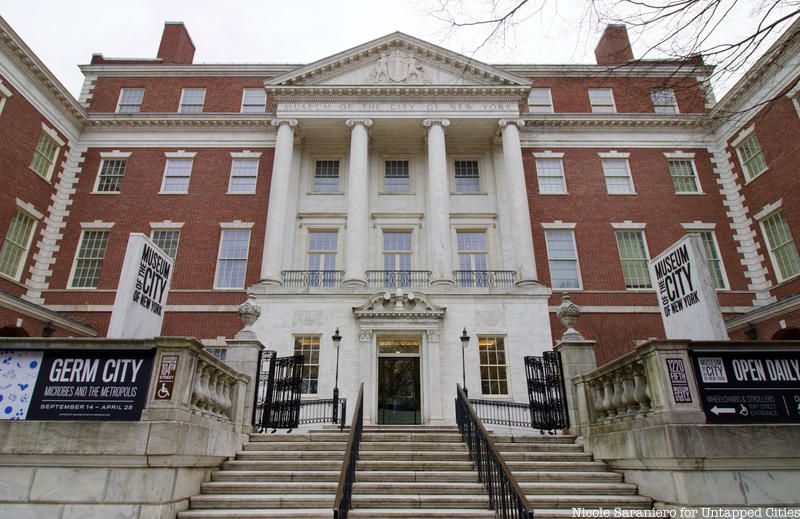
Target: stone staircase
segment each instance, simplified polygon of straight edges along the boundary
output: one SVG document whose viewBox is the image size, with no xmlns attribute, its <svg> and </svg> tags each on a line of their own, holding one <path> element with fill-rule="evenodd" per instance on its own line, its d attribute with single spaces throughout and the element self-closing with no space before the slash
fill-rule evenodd
<svg viewBox="0 0 800 519">
<path fill-rule="evenodd" d="M 469 458 L 468 450 L 456 428 L 427 426 L 405 427 L 367 426 L 363 433 L 350 514 L 353 519 L 494 518 L 494 511 L 488 509 L 488 499 Z M 191 499 L 191 509 L 178 514 L 178 519 L 223 518 L 330 518 L 348 433 L 320 430 L 287 434 L 254 434 L 234 460 L 227 461 L 203 486 L 201 494 Z M 595 461 L 572 436 L 560 436 L 493 434 L 498 447 L 534 509 L 536 519 L 560 519 L 572 517 L 572 508 L 651 508 L 652 500 L 637 495 L 637 486 L 623 482 L 620 474 L 609 471 L 603 462 Z"/>
</svg>

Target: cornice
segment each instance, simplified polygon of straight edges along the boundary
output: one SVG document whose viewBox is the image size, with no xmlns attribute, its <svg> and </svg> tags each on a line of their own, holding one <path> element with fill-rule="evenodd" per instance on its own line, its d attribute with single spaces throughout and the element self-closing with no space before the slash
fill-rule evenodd
<svg viewBox="0 0 800 519">
<path fill-rule="evenodd" d="M 533 116 L 522 116 L 527 128 L 542 128 L 575 127 L 600 128 L 687 128 L 694 129 L 708 127 L 709 122 L 705 114 L 660 115 L 652 114 L 537 114 Z"/>
<path fill-rule="evenodd" d="M 283 96 L 292 96 L 296 98 L 323 97 L 368 97 L 372 99 L 389 98 L 401 96 L 405 98 L 412 97 L 416 98 L 433 97 L 440 98 L 445 96 L 452 97 L 459 96 L 467 98 L 506 97 L 517 100 L 522 96 L 527 97 L 530 87 L 517 85 L 509 86 L 472 85 L 466 86 L 440 85 L 347 85 L 337 86 L 326 85 L 324 86 L 266 86 L 267 93 L 274 99 Z"/>
<path fill-rule="evenodd" d="M 79 69 L 86 75 L 109 76 L 131 76 L 135 77 L 148 76 L 240 76 L 266 76 L 271 77 L 289 72 L 304 66 L 303 64 L 189 64 L 185 65 L 177 64 L 136 64 L 126 63 L 120 64 L 107 63 L 96 65 L 79 65 Z"/>
<path fill-rule="evenodd" d="M 257 115 L 251 114 L 229 113 L 180 114 L 174 113 L 150 113 L 128 114 L 107 113 L 109 114 L 89 114 L 86 123 L 86 127 L 99 128 L 137 127 L 146 128 L 167 128 L 171 127 L 182 128 L 190 127 L 195 128 L 258 128 L 268 132 L 275 132 L 276 130 L 272 125 L 273 118 L 271 114 Z"/>
<path fill-rule="evenodd" d="M 520 76 L 531 78 L 542 77 L 644 77 L 669 78 L 701 76 L 706 76 L 713 73 L 714 67 L 709 65 L 695 65 L 652 63 L 645 61 L 637 61 L 630 64 L 612 66 L 585 64 L 497 64 L 493 66 Z"/>
</svg>

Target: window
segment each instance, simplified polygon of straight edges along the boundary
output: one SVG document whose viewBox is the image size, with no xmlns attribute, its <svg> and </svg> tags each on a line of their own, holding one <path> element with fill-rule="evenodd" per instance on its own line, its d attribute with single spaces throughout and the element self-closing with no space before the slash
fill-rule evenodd
<svg viewBox="0 0 800 519">
<path fill-rule="evenodd" d="M 488 251 L 485 231 L 457 231 L 457 237 L 458 255 L 460 275 L 460 286 L 465 287 L 483 287 L 488 286 L 488 276 L 486 272 L 488 269 Z"/>
<path fill-rule="evenodd" d="M 78 251 L 76 255 L 70 287 L 73 288 L 96 288 L 102 268 L 104 258 L 106 251 L 109 235 L 109 231 L 101 230 L 83 230 Z"/>
<path fill-rule="evenodd" d="M 143 100 L 144 90 L 143 88 L 121 88 L 117 109 L 117 113 L 137 113 L 141 111 L 141 105 Z"/>
<path fill-rule="evenodd" d="M 672 89 L 660 89 L 651 91 L 651 97 L 653 104 L 655 113 L 669 114 L 672 113 L 678 113 L 678 107 L 674 92 Z"/>
<path fill-rule="evenodd" d="M 245 88 L 243 91 L 243 97 L 241 111 L 243 113 L 264 113 L 266 109 L 265 107 L 266 103 L 266 93 L 263 88 Z"/>
<path fill-rule="evenodd" d="M 247 193 L 251 194 L 256 192 L 259 159 L 232 159 L 231 174 L 228 193 Z"/>
<path fill-rule="evenodd" d="M 614 102 L 612 89 L 608 88 L 595 88 L 588 91 L 592 113 L 615 113 L 616 110 Z"/>
<path fill-rule="evenodd" d="M 693 160 L 685 159 L 680 159 L 676 160 L 668 160 L 669 169 L 675 191 L 676 194 L 693 193 L 700 193 L 700 188 Z"/>
<path fill-rule="evenodd" d="M 15 280 L 19 280 L 29 251 L 35 228 L 35 219 L 21 210 L 17 210 L 11 221 L 0 252 L 0 273 Z"/>
<path fill-rule="evenodd" d="M 384 190 L 388 193 L 410 193 L 409 160 L 386 160 L 385 167 Z"/>
<path fill-rule="evenodd" d="M 529 113 L 550 113 L 554 112 L 551 96 L 550 88 L 532 88 L 529 94 L 528 99 Z"/>
<path fill-rule="evenodd" d="M 188 193 L 189 185 L 193 162 L 193 159 L 179 159 L 171 158 L 166 161 L 164 177 L 161 193 L 173 193 L 184 194 Z"/>
<path fill-rule="evenodd" d="M 203 112 L 204 100 L 206 89 L 204 88 L 184 88 L 182 92 L 179 110 L 180 113 L 196 113 Z"/>
<path fill-rule="evenodd" d="M 3 111 L 3 109 L 8 99 L 12 96 L 12 92 L 3 84 L 2 80 L 0 80 L 0 115 Z"/>
<path fill-rule="evenodd" d="M 168 256 L 174 260 L 176 257 L 180 236 L 180 230 L 174 229 L 156 229 L 152 231 L 151 240 L 165 252 Z"/>
<path fill-rule="evenodd" d="M 126 169 L 127 160 L 109 159 L 102 159 L 95 188 L 95 192 L 119 193 L 120 192 L 122 180 Z"/>
<path fill-rule="evenodd" d="M 606 183 L 608 194 L 634 194 L 633 184 L 627 159 L 623 158 L 602 158 L 602 166 Z"/>
<path fill-rule="evenodd" d="M 315 163 L 315 170 L 313 192 L 318 193 L 336 193 L 340 192 L 339 182 L 339 160 L 317 160 Z"/>
<path fill-rule="evenodd" d="M 540 194 L 566 194 L 566 187 L 564 175 L 562 159 L 558 158 L 536 158 L 536 165 L 538 185 Z"/>
<path fill-rule="evenodd" d="M 412 233 L 409 231 L 383 231 L 383 245 L 385 285 L 388 286 L 397 286 L 408 287 L 411 283 L 410 274 L 412 259 Z"/>
<path fill-rule="evenodd" d="M 35 172 L 45 179 L 49 180 L 53 171 L 56 158 L 58 153 L 59 145 L 50 137 L 46 131 L 43 130 L 36 145 L 32 161 L 30 168 Z"/>
<path fill-rule="evenodd" d="M 478 161 L 474 160 L 455 160 L 455 191 L 458 193 L 480 193 L 480 182 Z"/>
<path fill-rule="evenodd" d="M 338 231 L 313 231 L 309 233 L 308 250 L 308 258 L 309 286 L 321 286 L 328 287 L 335 286 L 335 281 L 336 258 Z"/>
<path fill-rule="evenodd" d="M 304 360 L 302 373 L 301 394 L 318 394 L 319 364 L 319 358 L 320 338 L 317 336 L 297 336 L 294 342 L 294 355 L 302 355 Z"/>
<path fill-rule="evenodd" d="M 721 259 L 719 251 L 713 231 L 694 231 L 700 234 L 704 249 L 705 256 L 711 276 L 716 289 L 726 289 L 726 282 Z"/>
<path fill-rule="evenodd" d="M 737 151 L 746 179 L 751 180 L 757 177 L 767 169 L 767 164 L 755 133 L 753 133 L 743 140 L 737 147 Z"/>
<path fill-rule="evenodd" d="M 618 247 L 626 288 L 633 289 L 652 288 L 648 265 L 648 256 L 644 239 L 643 231 L 616 231 L 616 236 Z"/>
<path fill-rule="evenodd" d="M 505 346 L 503 337 L 479 337 L 479 350 L 482 394 L 497 396 L 508 395 L 508 385 Z"/>
<path fill-rule="evenodd" d="M 767 246 L 778 281 L 781 282 L 800 274 L 800 258 L 794 241 L 782 211 L 777 211 L 768 216 L 761 221 L 762 232 L 767 242 Z"/>
<path fill-rule="evenodd" d="M 250 229 L 222 229 L 221 236 L 215 284 L 215 288 L 222 289 L 240 289 L 244 287 L 249 245 Z"/>
<path fill-rule="evenodd" d="M 551 285 L 553 289 L 580 289 L 581 285 L 578 267 L 578 261 L 573 230 L 546 230 L 545 233 L 551 280 Z"/>
</svg>

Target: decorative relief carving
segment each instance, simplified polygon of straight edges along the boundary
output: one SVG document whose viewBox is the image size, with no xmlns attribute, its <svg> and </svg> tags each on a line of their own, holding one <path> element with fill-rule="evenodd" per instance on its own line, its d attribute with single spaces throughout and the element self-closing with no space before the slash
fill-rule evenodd
<svg viewBox="0 0 800 519">
<path fill-rule="evenodd" d="M 353 308 L 356 319 L 371 318 L 412 319 L 443 319 L 446 310 L 430 302 L 425 294 L 404 291 L 402 288 L 398 288 L 393 292 L 374 293 L 363 305 Z"/>
<path fill-rule="evenodd" d="M 360 330 L 359 331 L 359 341 L 362 342 L 370 342 L 371 340 L 372 334 L 372 330 L 368 329 L 362 329 Z"/>
<path fill-rule="evenodd" d="M 423 65 L 418 62 L 415 56 L 398 49 L 387 52 L 383 52 L 370 73 L 368 79 L 377 83 L 389 83 L 422 84 L 430 83 Z"/>
</svg>

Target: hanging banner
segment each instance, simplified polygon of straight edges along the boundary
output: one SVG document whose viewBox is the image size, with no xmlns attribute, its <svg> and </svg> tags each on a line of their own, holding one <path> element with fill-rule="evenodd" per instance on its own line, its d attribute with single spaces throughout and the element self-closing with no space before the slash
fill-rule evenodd
<svg viewBox="0 0 800 519">
<path fill-rule="evenodd" d="M 160 335 L 163 321 L 163 316 L 173 272 L 174 262 L 167 254 L 144 235 L 139 233 L 132 233 L 129 238 L 107 335 L 110 338 L 152 338 Z"/>
<path fill-rule="evenodd" d="M 689 234 L 674 244 L 650 261 L 649 265 L 652 282 L 657 291 L 658 303 L 667 339 L 714 340 L 728 340 L 726 328 L 719 306 L 713 281 L 709 270 L 700 236 L 696 234 Z"/>
</svg>

